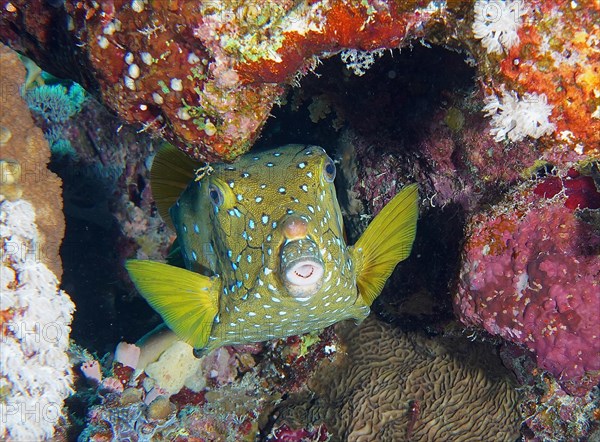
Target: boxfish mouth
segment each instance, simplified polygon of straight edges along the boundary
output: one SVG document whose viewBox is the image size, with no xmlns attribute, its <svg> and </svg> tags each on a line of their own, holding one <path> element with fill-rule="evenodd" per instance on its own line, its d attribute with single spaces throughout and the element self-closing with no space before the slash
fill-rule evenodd
<svg viewBox="0 0 600 442">
<path fill-rule="evenodd" d="M 281 276 L 285 287 L 290 295 L 300 300 L 308 299 L 320 289 L 324 272 L 324 265 L 316 244 L 312 240 L 304 238 L 300 240 L 288 241 L 282 247 L 280 256 L 281 260 Z"/>
</svg>

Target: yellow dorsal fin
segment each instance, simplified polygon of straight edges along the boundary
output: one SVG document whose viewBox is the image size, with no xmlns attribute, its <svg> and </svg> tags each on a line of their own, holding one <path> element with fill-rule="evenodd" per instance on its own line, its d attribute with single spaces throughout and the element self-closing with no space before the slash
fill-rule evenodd
<svg viewBox="0 0 600 442">
<path fill-rule="evenodd" d="M 357 265 L 357 283 L 359 292 L 366 304 L 370 306 L 383 289 L 385 283 L 398 263 L 409 256 L 416 233 L 416 223 L 418 215 L 418 188 L 415 183 L 402 189 L 381 211 L 370 224 L 354 246 L 353 251 Z"/>
<path fill-rule="evenodd" d="M 214 319 L 218 312 L 218 298 L 220 291 L 218 278 L 211 278 L 180 268 L 157 262 L 141 260 L 128 260 L 125 264 L 131 278 L 139 292 L 147 301 L 161 316 L 165 322 L 180 338 L 196 348 L 204 348 L 207 344 Z"/>
<path fill-rule="evenodd" d="M 169 215 L 169 210 L 195 176 L 195 171 L 202 163 L 193 160 L 180 151 L 175 147 L 169 144 L 165 144 L 157 153 L 154 159 L 151 170 L 151 185 L 153 197 L 156 203 L 158 211 L 163 220 L 173 229 L 172 222 Z"/>
</svg>

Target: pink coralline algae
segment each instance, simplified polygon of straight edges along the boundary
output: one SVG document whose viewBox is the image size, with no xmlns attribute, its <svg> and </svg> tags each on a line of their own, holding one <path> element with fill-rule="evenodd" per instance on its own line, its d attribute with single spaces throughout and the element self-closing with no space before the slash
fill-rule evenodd
<svg viewBox="0 0 600 442">
<path fill-rule="evenodd" d="M 583 395 L 600 381 L 600 258 L 600 236 L 595 228 L 580 220 L 572 208 L 590 209 L 584 202 L 595 203 L 599 195 L 590 177 L 550 177 L 536 185 L 526 184 L 511 196 L 516 202 L 506 202 L 497 206 L 492 212 L 474 216 L 468 229 L 458 290 L 455 300 L 455 310 L 464 324 L 483 328 L 490 333 L 524 346 L 536 355 L 538 366 L 554 375 L 563 387 L 573 395 Z M 542 192 L 545 182 L 549 193 Z M 557 193 L 549 192 L 556 187 Z"/>
</svg>

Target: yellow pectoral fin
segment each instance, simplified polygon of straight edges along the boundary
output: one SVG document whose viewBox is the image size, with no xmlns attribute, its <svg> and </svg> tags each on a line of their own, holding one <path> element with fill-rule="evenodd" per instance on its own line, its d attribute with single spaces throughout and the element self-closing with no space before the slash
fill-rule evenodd
<svg viewBox="0 0 600 442">
<path fill-rule="evenodd" d="M 170 219 L 169 212 L 170 207 L 174 205 L 182 192 L 195 177 L 195 171 L 201 163 L 193 160 L 180 151 L 172 145 L 167 144 L 159 150 L 154 159 L 151 169 L 151 185 L 153 197 L 157 206 L 158 211 L 163 220 L 175 231 L 174 227 Z"/>
<path fill-rule="evenodd" d="M 206 347 L 214 319 L 218 312 L 219 280 L 215 278 L 211 278 L 183 269 L 158 262 L 138 260 L 128 260 L 125 265 L 132 280 L 141 294 L 147 301 L 162 317 L 165 322 L 180 338 L 196 348 Z"/>
<path fill-rule="evenodd" d="M 370 224 L 355 245 L 352 252 L 355 257 L 357 265 L 357 283 L 359 292 L 366 304 L 370 306 L 382 290 L 385 283 L 398 263 L 409 256 L 416 233 L 416 223 L 418 215 L 418 188 L 415 183 L 402 189 L 381 211 Z"/>
</svg>

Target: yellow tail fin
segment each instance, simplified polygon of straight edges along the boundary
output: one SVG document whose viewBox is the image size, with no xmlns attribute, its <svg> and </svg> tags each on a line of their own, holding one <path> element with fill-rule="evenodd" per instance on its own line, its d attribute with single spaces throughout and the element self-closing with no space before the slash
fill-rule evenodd
<svg viewBox="0 0 600 442">
<path fill-rule="evenodd" d="M 151 170 L 151 185 L 153 197 L 156 203 L 158 211 L 163 220 L 174 230 L 169 214 L 169 209 L 177 200 L 182 192 L 195 177 L 195 171 L 201 164 L 188 157 L 172 145 L 168 144 L 159 150 L 154 159 Z"/>
<path fill-rule="evenodd" d="M 418 215 L 418 188 L 415 183 L 402 189 L 381 211 L 370 224 L 354 246 L 353 253 L 357 267 L 357 283 L 359 292 L 366 304 L 370 306 L 383 289 L 385 283 L 398 263 L 409 257 L 416 232 L 416 223 Z"/>
<path fill-rule="evenodd" d="M 211 278 L 183 269 L 158 262 L 139 260 L 129 260 L 124 264 L 132 280 L 141 294 L 147 301 L 162 317 L 165 322 L 180 338 L 196 348 L 206 347 L 214 319 L 218 312 L 219 280 L 215 278 Z"/>
</svg>

